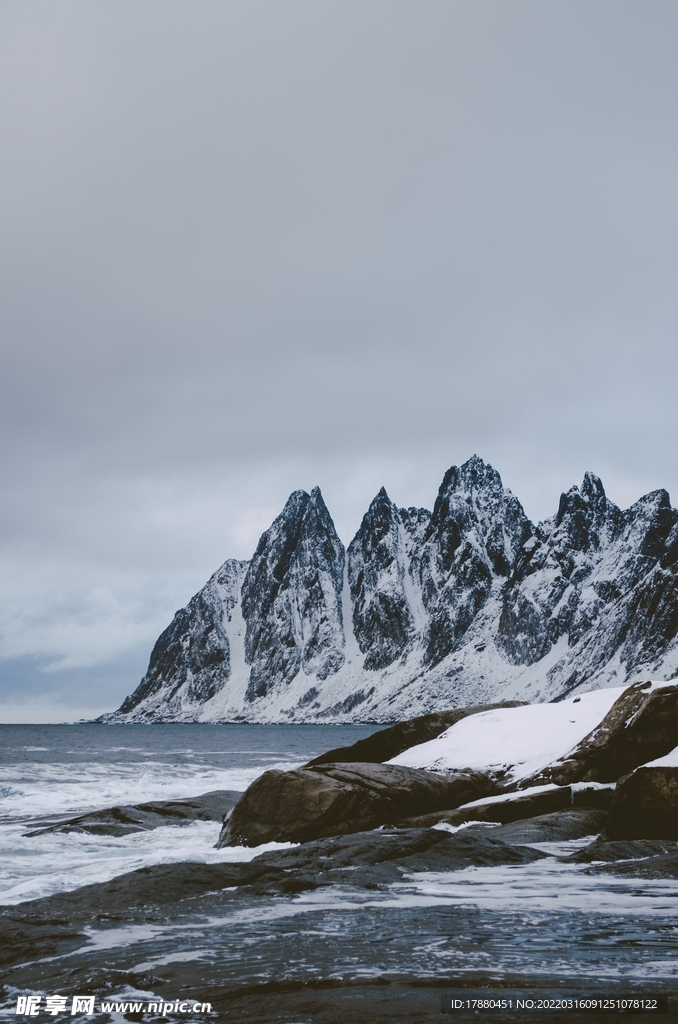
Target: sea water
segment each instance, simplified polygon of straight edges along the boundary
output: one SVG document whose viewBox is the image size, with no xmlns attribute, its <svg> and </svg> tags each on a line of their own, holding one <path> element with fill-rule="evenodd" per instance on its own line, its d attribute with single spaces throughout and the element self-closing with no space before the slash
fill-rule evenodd
<svg viewBox="0 0 678 1024">
<path fill-rule="evenodd" d="M 327 749 L 350 744 L 375 731 L 375 726 L 283 725 L 86 725 L 0 725 L 0 904 L 12 904 L 108 879 L 139 867 L 185 860 L 209 862 L 250 859 L 263 849 L 214 850 L 220 823 L 196 821 L 188 825 L 176 824 L 120 837 L 96 836 L 74 832 L 27 837 L 26 832 L 85 813 L 113 806 L 192 797 L 216 789 L 243 791 L 266 769 L 294 769 Z"/>
<path fill-rule="evenodd" d="M 597 874 L 589 865 L 561 860 L 588 840 L 580 841 L 535 844 L 549 856 L 530 864 L 501 864 L 405 874 L 392 884 L 366 888 L 352 886 L 350 869 L 344 882 L 290 893 L 218 889 L 176 904 L 126 921 L 124 904 L 111 895 L 110 915 L 94 915 L 77 944 L 18 967 L 7 980 L 0 1015 L 14 1020 L 17 993 L 74 991 L 177 996 L 185 992 L 214 1001 L 252 992 L 256 1007 L 262 984 L 284 993 L 340 984 L 364 993 L 363 1019 L 370 1019 L 382 996 L 372 983 L 396 979 L 426 993 L 425 985 L 476 985 L 480 994 L 514 983 L 524 992 L 598 991 L 605 981 L 610 993 L 672 991 L 678 982 L 678 881 Z M 190 797 L 214 789 L 242 790 L 268 767 L 295 768 L 326 749 L 351 743 L 375 730 L 370 726 L 79 726 L 0 726 L 0 890 L 0 903 L 11 904 L 109 879 L 138 867 L 181 861 L 212 863 L 253 858 L 263 849 L 214 849 L 220 823 L 204 822 L 163 827 L 118 838 L 71 833 L 26 837 L 29 827 L 114 805 Z M 436 990 L 424 999 L 427 1014 L 436 1011 Z M 391 1019 L 411 1020 L 399 1009 Z M 309 1019 L 298 1014 L 279 1019 Z"/>
</svg>

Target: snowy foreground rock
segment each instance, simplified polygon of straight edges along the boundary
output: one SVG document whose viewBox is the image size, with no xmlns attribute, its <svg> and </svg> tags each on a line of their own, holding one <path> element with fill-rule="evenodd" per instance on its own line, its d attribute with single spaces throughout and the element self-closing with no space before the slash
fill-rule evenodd
<svg viewBox="0 0 678 1024">
<path fill-rule="evenodd" d="M 587 472 L 582 485 L 562 494 L 557 514 L 535 527 L 494 469 L 476 456 L 446 473 L 432 511 L 398 508 L 382 488 L 371 504 L 354 539 L 345 551 L 319 490 L 294 492 L 272 526 L 264 533 L 250 562 L 228 560 L 176 617 L 156 642 L 145 677 L 117 712 L 102 717 L 105 722 L 390 722 L 453 708 L 512 699 L 547 702 L 644 678 L 670 679 L 678 675 L 678 517 L 665 490 L 651 492 L 624 512 L 607 499 L 600 479 Z"/>
<path fill-rule="evenodd" d="M 323 757 L 296 771 L 267 771 L 247 789 L 224 824 L 218 846 L 255 846 L 272 841 L 302 842 L 386 826 L 413 828 L 440 826 L 458 827 L 470 822 L 509 822 L 577 807 L 610 808 L 610 835 L 616 838 L 678 838 L 678 767 L 672 767 L 678 755 L 678 684 L 638 683 L 627 688 L 601 690 L 555 704 L 477 709 L 432 739 L 400 751 L 385 764 L 352 761 L 350 748 L 340 752 L 347 760 L 328 764 Z M 385 744 L 376 736 L 355 745 L 364 750 L 377 749 L 405 739 L 408 730 L 401 725 L 399 733 L 391 728 Z M 413 722 L 410 733 L 422 727 L 422 719 Z M 622 772 L 618 795 L 614 785 Z"/>
</svg>

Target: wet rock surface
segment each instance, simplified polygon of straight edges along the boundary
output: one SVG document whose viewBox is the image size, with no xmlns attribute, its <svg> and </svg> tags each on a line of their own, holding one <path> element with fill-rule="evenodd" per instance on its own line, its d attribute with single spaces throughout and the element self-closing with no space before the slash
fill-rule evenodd
<svg viewBox="0 0 678 1024">
<path fill-rule="evenodd" d="M 656 853 L 645 858 L 636 857 L 620 861 L 611 861 L 602 865 L 593 864 L 589 871 L 594 873 L 609 874 L 627 878 L 648 879 L 678 879 L 678 848 L 664 853 Z"/>
<path fill-rule="evenodd" d="M 439 1016 L 441 995 L 454 991 L 468 997 L 498 998 L 606 995 L 600 979 L 623 975 L 624 994 L 673 993 L 674 977 L 660 973 L 661 963 L 675 960 L 676 915 L 653 915 L 646 921 L 626 907 L 600 915 L 581 910 L 581 895 L 568 910 L 567 886 L 585 881 L 618 899 L 621 885 L 630 900 L 640 890 L 635 879 L 663 885 L 675 877 L 678 844 L 658 841 L 612 843 L 596 840 L 570 857 L 558 858 L 524 844 L 579 840 L 600 830 L 606 816 L 603 810 L 576 808 L 494 827 L 472 826 L 453 834 L 437 829 L 385 829 L 317 840 L 296 847 L 267 852 L 246 863 L 160 865 L 129 873 L 105 883 L 0 910 L 0 960 L 7 992 L 93 992 L 100 999 L 135 990 L 166 999 L 209 998 L 214 1012 L 239 1024 L 309 1021 L 319 1024 L 382 1022 L 414 1024 Z M 436 902 L 435 885 L 449 886 Z M 501 900 L 515 886 L 514 902 Z M 96 1024 L 111 1018 L 97 1012 Z"/>
<path fill-rule="evenodd" d="M 155 801 L 134 805 L 123 805 L 92 812 L 34 828 L 24 834 L 28 837 L 35 837 L 49 833 L 62 833 L 77 832 L 95 835 L 122 836 L 135 832 L 146 831 L 168 825 L 189 824 L 194 821 L 221 821 L 242 795 L 240 791 L 215 790 L 190 799 L 170 801 Z"/>
<path fill-rule="evenodd" d="M 598 839 L 566 858 L 567 862 L 591 865 L 588 869 L 590 873 L 642 879 L 678 879 L 678 842 L 669 840 L 608 840 L 604 832 Z"/>
<path fill-rule="evenodd" d="M 607 839 L 657 839 L 678 840 L 678 768 L 664 767 L 640 767 L 618 781 L 605 833 Z"/>
<path fill-rule="evenodd" d="M 529 818 L 491 827 L 491 831 L 487 832 L 488 826 L 470 826 L 465 830 L 466 834 L 474 834 L 481 829 L 494 838 L 511 845 L 550 842 L 562 842 L 581 839 L 588 836 L 597 836 L 603 831 L 608 815 L 607 811 L 600 809 L 578 808 L 548 813 Z"/>
<path fill-rule="evenodd" d="M 669 854 L 678 849 L 678 844 L 670 841 L 650 840 L 641 840 L 613 841 L 606 839 L 603 831 L 599 838 L 569 856 L 568 860 L 575 863 L 597 863 L 634 862 L 663 856 Z"/>
<path fill-rule="evenodd" d="M 495 792 L 496 788 L 488 777 L 479 773 L 458 773 L 440 774 L 398 766 L 368 763 L 327 764 L 285 772 L 273 770 L 265 773 L 251 785 L 235 806 L 218 841 L 218 847 L 241 845 L 254 846 L 267 842 L 305 842 L 320 837 L 358 832 L 410 818 L 415 811 L 426 812 L 458 805 Z"/>
<path fill-rule="evenodd" d="M 175 904 L 199 899 L 209 893 L 225 893 L 252 896 L 292 895 L 338 884 L 374 889 L 401 879 L 406 872 L 458 870 L 473 865 L 524 864 L 540 859 L 545 855 L 527 847 L 507 843 L 492 835 L 451 834 L 435 829 L 394 829 L 367 832 L 309 842 L 298 847 L 265 853 L 246 863 L 211 865 L 184 863 L 146 867 L 106 882 L 0 910 L 0 965 L 5 967 L 29 957 L 51 955 L 62 945 L 78 941 L 84 927 L 92 921 L 113 923 L 161 920 Z"/>
</svg>

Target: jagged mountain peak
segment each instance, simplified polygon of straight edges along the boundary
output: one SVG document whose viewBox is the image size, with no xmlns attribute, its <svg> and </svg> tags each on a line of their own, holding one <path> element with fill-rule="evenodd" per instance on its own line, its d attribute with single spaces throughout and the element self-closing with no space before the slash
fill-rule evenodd
<svg viewBox="0 0 678 1024">
<path fill-rule="evenodd" d="M 499 473 L 475 454 L 460 467 L 452 466 L 445 475 L 437 496 L 427 533 L 427 540 L 436 543 L 439 566 L 444 574 L 450 572 L 455 556 L 461 547 L 473 548 L 476 554 L 485 561 L 489 571 L 508 576 L 519 550 L 534 531 L 519 501 L 503 484 Z"/>
<path fill-rule="evenodd" d="M 601 479 L 591 471 L 586 471 L 583 480 L 581 488 L 581 492 L 585 499 L 596 505 L 602 503 L 606 498 L 605 491 Z"/>
<path fill-rule="evenodd" d="M 500 475 L 489 463 L 485 463 L 479 456 L 473 455 L 464 463 L 460 466 L 452 466 L 447 471 L 440 486 L 436 503 L 450 501 L 460 497 L 470 503 L 478 503 L 481 508 L 485 505 L 487 501 L 503 493 L 504 489 Z M 434 516 L 437 511 L 434 505 Z"/>
<path fill-rule="evenodd" d="M 407 539 L 411 528 L 409 518 L 405 526 L 399 510 L 382 487 L 371 503 L 348 549 L 348 578 L 353 609 L 352 619 L 354 633 L 360 649 L 365 655 L 364 667 L 368 670 L 380 669 L 391 663 L 404 652 L 414 634 L 416 617 L 408 597 L 413 591 L 409 562 Z"/>
<path fill-rule="evenodd" d="M 540 533 L 549 537 L 549 547 L 570 553 L 574 551 L 585 552 L 610 542 L 618 536 L 624 522 L 624 516 L 621 510 L 607 498 L 602 482 L 595 474 L 586 471 L 581 488 L 575 485 L 561 495 L 558 510 L 554 518 L 540 525 Z"/>
<path fill-rule="evenodd" d="M 247 625 L 245 637 L 245 657 L 251 667 L 246 699 L 252 701 L 264 697 L 277 685 L 290 683 L 300 671 L 324 678 L 341 668 L 344 642 L 341 603 L 345 553 L 319 489 L 315 487 L 310 494 L 300 490 L 292 493 L 283 510 L 260 540 L 245 577 L 242 588 L 242 609 Z"/>
<path fill-rule="evenodd" d="M 460 705 L 504 699 L 555 699 L 572 692 L 631 681 L 640 670 L 657 678 L 678 677 L 678 517 L 665 490 L 652 491 L 623 512 L 607 497 L 601 479 L 591 472 L 561 496 L 556 513 L 535 528 L 496 470 L 476 455 L 447 471 L 432 509 L 399 508 L 383 486 L 372 500 L 346 553 L 319 489 L 293 491 L 268 530 L 263 533 L 250 563 L 228 560 L 175 618 L 155 644 L 148 672 L 135 692 L 109 721 L 301 721 L 392 720 Z"/>
<path fill-rule="evenodd" d="M 654 560 L 662 557 L 670 533 L 678 520 L 678 512 L 671 507 L 669 493 L 663 489 L 658 489 L 643 496 L 624 513 L 625 532 L 629 545 L 636 547 L 642 557 Z"/>
<path fill-rule="evenodd" d="M 351 543 L 355 542 L 359 536 L 371 536 L 375 539 L 394 526 L 398 519 L 398 510 L 388 495 L 386 490 L 383 486 L 372 500 L 364 516 L 355 538 Z"/>
</svg>

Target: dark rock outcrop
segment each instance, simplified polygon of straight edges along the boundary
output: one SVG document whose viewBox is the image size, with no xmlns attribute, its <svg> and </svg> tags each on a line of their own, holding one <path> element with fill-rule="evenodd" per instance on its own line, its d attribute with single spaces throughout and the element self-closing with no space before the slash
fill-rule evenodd
<svg viewBox="0 0 678 1024">
<path fill-rule="evenodd" d="M 596 728 L 590 733 L 564 758 L 521 783 L 521 788 L 548 783 L 560 785 L 581 781 L 613 782 L 635 768 L 668 753 L 678 745 L 678 684 L 669 684 L 650 691 L 650 683 L 639 682 L 627 688 Z"/>
<path fill-rule="evenodd" d="M 123 805 L 92 812 L 58 822 L 40 826 L 24 834 L 27 838 L 54 832 L 59 833 L 75 832 L 96 835 L 121 836 L 140 831 L 148 831 L 161 826 L 189 824 L 194 821 L 222 821 L 226 814 L 231 811 L 242 794 L 236 791 L 224 791 L 216 790 L 189 799 L 170 801 L 156 801 L 134 805 Z"/>
<path fill-rule="evenodd" d="M 632 840 L 643 839 L 678 840 L 678 768 L 664 767 L 641 767 L 619 780 L 605 830 L 605 838 L 612 840 Z"/>
<path fill-rule="evenodd" d="M 485 801 L 480 802 L 471 807 L 461 806 L 455 809 L 414 816 L 399 823 L 401 827 L 430 827 L 443 822 L 455 826 L 462 825 L 470 821 L 493 822 L 504 824 L 562 811 L 572 808 L 586 808 L 605 809 L 610 807 L 613 797 L 612 789 L 589 788 L 573 790 L 569 785 L 536 793 L 529 793 L 519 797 L 507 794 L 504 799 Z"/>
<path fill-rule="evenodd" d="M 417 717 L 382 730 L 347 747 L 335 748 L 309 761 L 304 767 L 340 762 L 362 762 L 381 763 L 389 760 L 410 747 L 426 742 L 436 737 L 462 719 L 471 715 L 490 710 L 522 706 L 525 702 L 515 701 L 506 701 L 494 704 L 463 708 Z"/>
<path fill-rule="evenodd" d="M 639 879 L 678 879 L 678 843 L 664 843 L 645 841 L 595 842 L 590 852 L 591 865 L 586 873 L 595 875 L 606 874 Z"/>
<path fill-rule="evenodd" d="M 606 810 L 593 808 L 580 807 L 566 809 L 498 825 L 488 831 L 487 826 L 471 826 L 463 832 L 474 834 L 482 829 L 484 834 L 489 834 L 495 839 L 508 844 L 526 844 L 546 842 L 563 842 L 598 835 L 603 831 L 608 815 Z"/>
<path fill-rule="evenodd" d="M 289 771 L 268 770 L 252 784 L 238 802 L 224 825 L 217 846 L 255 846 L 269 842 L 306 842 L 317 838 L 362 831 L 396 823 L 415 814 L 451 807 L 491 794 L 495 788 L 490 780 L 482 774 L 462 773 L 439 774 L 393 765 L 351 763 L 320 766 Z"/>
</svg>

